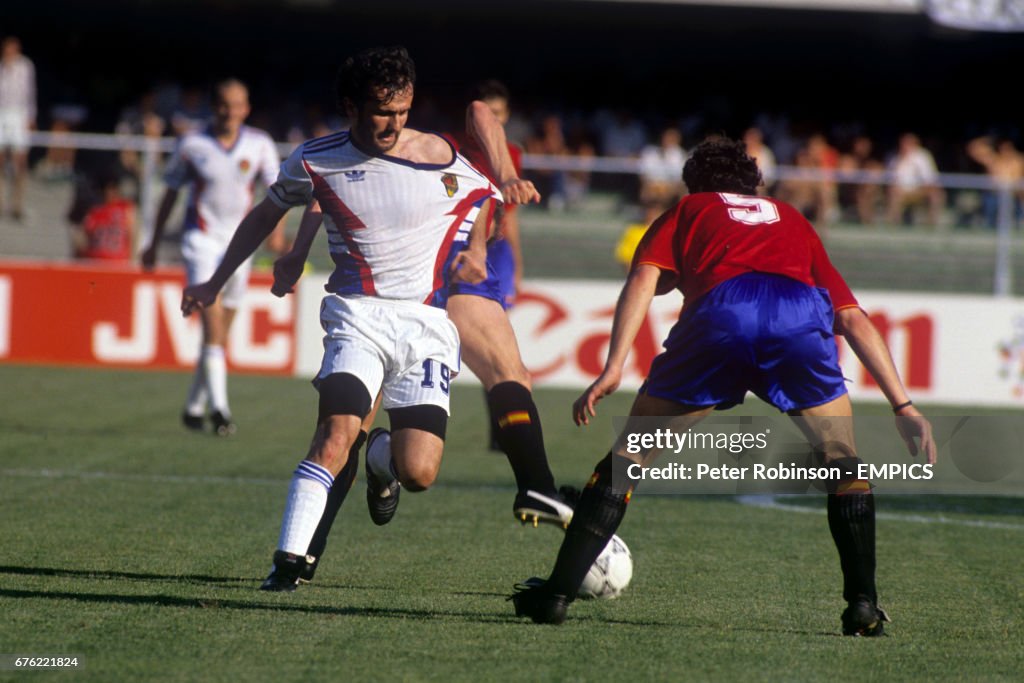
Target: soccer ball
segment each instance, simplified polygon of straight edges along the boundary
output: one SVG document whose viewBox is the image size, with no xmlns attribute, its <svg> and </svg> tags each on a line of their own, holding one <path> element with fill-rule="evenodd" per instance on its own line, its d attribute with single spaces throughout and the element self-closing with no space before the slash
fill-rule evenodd
<svg viewBox="0 0 1024 683">
<path fill-rule="evenodd" d="M 618 597 L 629 584 L 633 571 L 633 562 L 630 550 L 620 537 L 614 535 L 591 567 L 578 592 L 579 597 L 586 598 L 599 598 L 608 599 Z"/>
</svg>

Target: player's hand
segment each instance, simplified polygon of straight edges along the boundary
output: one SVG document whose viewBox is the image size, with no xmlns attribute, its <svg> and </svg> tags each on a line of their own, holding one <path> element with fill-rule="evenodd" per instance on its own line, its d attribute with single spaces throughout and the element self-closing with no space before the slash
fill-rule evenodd
<svg viewBox="0 0 1024 683">
<path fill-rule="evenodd" d="M 274 281 L 271 288 L 271 293 L 278 297 L 283 297 L 288 294 L 293 293 L 295 285 L 303 272 L 305 263 L 303 258 L 294 252 L 288 252 L 274 262 L 273 271 Z"/>
<path fill-rule="evenodd" d="M 154 268 L 156 261 L 156 255 L 157 249 L 155 244 L 154 244 L 143 250 L 140 256 L 141 265 L 146 272 L 150 271 Z"/>
<path fill-rule="evenodd" d="M 471 249 L 466 249 L 458 254 L 453 261 L 451 268 L 452 281 L 470 284 L 478 284 L 487 278 L 486 251 L 482 256 Z"/>
<path fill-rule="evenodd" d="M 931 423 L 911 405 L 899 412 L 896 418 L 896 427 L 912 456 L 916 456 L 920 450 L 929 464 L 934 464 L 936 460 L 937 450 L 933 436 Z M 915 437 L 919 442 L 915 441 Z"/>
<path fill-rule="evenodd" d="M 182 297 L 181 310 L 184 317 L 188 317 L 194 311 L 203 309 L 213 304 L 216 300 L 220 288 L 214 288 L 208 281 L 200 284 L 188 286 L 184 289 Z"/>
<path fill-rule="evenodd" d="M 573 420 L 577 426 L 589 424 L 589 418 L 596 415 L 595 405 L 605 397 L 612 394 L 618 387 L 621 381 L 621 370 L 607 368 L 573 404 Z"/>
<path fill-rule="evenodd" d="M 531 181 L 519 178 L 514 178 L 505 182 L 500 189 L 505 202 L 510 205 L 515 205 L 540 202 L 541 196 Z"/>
</svg>

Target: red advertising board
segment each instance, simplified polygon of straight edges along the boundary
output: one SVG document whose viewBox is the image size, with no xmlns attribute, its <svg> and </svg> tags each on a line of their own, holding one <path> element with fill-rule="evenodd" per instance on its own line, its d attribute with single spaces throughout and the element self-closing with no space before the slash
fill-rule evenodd
<svg viewBox="0 0 1024 683">
<path fill-rule="evenodd" d="M 191 368 L 197 358 L 202 330 L 197 315 L 184 319 L 179 309 L 184 277 L 180 270 L 167 268 L 145 273 L 131 267 L 117 266 L 0 262 L 0 361 L 48 364 L 98 365 L 158 369 Z M 253 274 L 247 296 L 236 317 L 227 349 L 230 368 L 235 370 L 277 374 L 292 374 L 294 367 L 294 300 L 278 299 L 268 293 L 272 278 L 266 274 Z"/>
</svg>

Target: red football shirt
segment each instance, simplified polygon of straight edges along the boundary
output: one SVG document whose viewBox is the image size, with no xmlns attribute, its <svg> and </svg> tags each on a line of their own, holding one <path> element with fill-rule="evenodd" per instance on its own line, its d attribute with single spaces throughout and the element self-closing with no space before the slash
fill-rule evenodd
<svg viewBox="0 0 1024 683">
<path fill-rule="evenodd" d="M 786 276 L 811 286 L 823 287 L 828 290 L 835 310 L 859 305 L 842 277 L 831 263 L 814 227 L 791 205 L 769 198 L 734 194 L 706 192 L 688 195 L 654 222 L 641 241 L 634 256 L 633 266 L 652 263 L 663 271 L 658 287 L 659 295 L 677 287 L 684 296 L 684 306 L 691 304 L 722 282 L 750 271 Z"/>
<path fill-rule="evenodd" d="M 134 206 L 129 200 L 119 200 L 98 206 L 89 211 L 82 224 L 88 243 L 78 255 L 83 258 L 127 261 L 131 260 L 131 242 L 134 223 Z"/>
</svg>

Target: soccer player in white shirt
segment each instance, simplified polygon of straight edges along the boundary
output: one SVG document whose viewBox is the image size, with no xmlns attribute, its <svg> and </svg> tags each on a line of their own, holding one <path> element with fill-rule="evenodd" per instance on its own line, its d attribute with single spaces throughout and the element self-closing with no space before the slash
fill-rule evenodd
<svg viewBox="0 0 1024 683">
<path fill-rule="evenodd" d="M 373 521 L 384 524 L 394 512 L 400 488 L 421 492 L 433 483 L 440 465 L 449 408 L 449 383 L 459 367 L 459 337 L 443 309 L 431 305 L 447 284 L 446 272 L 459 281 L 478 282 L 486 277 L 485 234 L 491 199 L 501 199 L 498 190 L 442 137 L 405 128 L 413 97 L 415 68 L 404 48 L 373 48 L 345 61 L 339 72 L 336 94 L 351 123 L 351 130 L 306 142 L 288 158 L 267 197 L 242 221 L 219 267 L 206 283 L 186 287 L 181 308 L 185 314 L 212 303 L 234 269 L 248 257 L 292 206 L 305 206 L 315 197 L 324 211 L 334 268 L 321 309 L 321 323 L 326 333 L 323 363 L 315 382 L 320 395 L 318 425 L 308 455 L 294 471 L 271 574 L 260 588 L 273 591 L 293 591 L 307 562 L 306 552 L 324 510 L 329 491 L 347 463 L 363 420 L 380 390 L 393 432 L 374 431 L 367 445 L 368 493 Z M 460 241 L 470 242 L 467 250 L 452 249 Z"/>
<path fill-rule="evenodd" d="M 274 143 L 266 132 L 243 125 L 250 112 L 248 90 L 242 82 L 232 79 L 216 85 L 215 117 L 208 129 L 183 135 L 167 167 L 165 177 L 167 188 L 158 212 L 151 242 L 141 255 L 143 266 L 149 270 L 155 264 L 158 246 L 180 190 L 187 186 L 189 193 L 181 244 L 188 285 L 203 282 L 211 276 L 219 263 L 236 228 L 253 204 L 253 192 L 257 179 L 268 187 L 275 181 L 280 161 Z M 219 300 L 202 310 L 203 337 L 199 357 L 182 416 L 183 424 L 192 429 L 202 430 L 208 406 L 213 429 L 220 436 L 235 432 L 227 395 L 227 369 L 224 350 L 233 319 L 246 289 L 251 261 L 246 260 L 227 283 Z"/>
<path fill-rule="evenodd" d="M 451 283 L 447 293 L 446 311 L 459 332 L 462 360 L 483 384 L 492 419 L 497 425 L 497 441 L 507 457 L 516 481 L 517 491 L 513 504 L 513 513 L 523 524 L 545 522 L 567 526 L 572 516 L 572 506 L 579 493 L 570 487 L 556 488 L 545 451 L 539 415 L 532 396 L 530 376 L 520 356 L 519 346 L 504 307 L 504 294 L 488 248 L 488 278 L 478 284 Z M 501 122 L 489 101 L 476 99 L 466 108 L 467 135 L 478 147 L 475 164 L 481 169 L 490 169 L 489 176 L 499 186 L 506 206 L 540 201 L 540 196 L 532 182 L 519 178 Z M 379 397 L 350 450 L 348 462 L 330 490 L 325 510 L 307 553 L 307 565 L 299 578 L 303 583 L 312 581 L 323 555 L 334 520 L 357 473 L 359 451 L 373 425 L 379 401 Z M 273 293 L 280 297 L 292 292 L 303 271 L 310 249 L 323 218 L 323 210 L 315 199 L 306 209 L 290 251 L 275 262 Z"/>
</svg>

